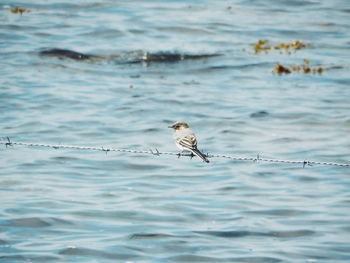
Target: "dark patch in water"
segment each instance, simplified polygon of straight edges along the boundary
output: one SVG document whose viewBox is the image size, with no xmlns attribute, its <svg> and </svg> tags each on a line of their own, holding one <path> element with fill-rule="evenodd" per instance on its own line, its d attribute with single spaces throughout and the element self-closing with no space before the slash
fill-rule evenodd
<svg viewBox="0 0 350 263">
<path fill-rule="evenodd" d="M 140 74 L 135 74 L 133 75 L 129 75 L 130 78 L 135 78 L 133 79 L 138 78 L 142 77 L 141 76 Z"/>
<path fill-rule="evenodd" d="M 297 230 L 295 231 L 282 231 L 262 232 L 240 231 L 194 231 L 194 233 L 220 237 L 227 238 L 237 238 L 253 236 L 277 237 L 280 238 L 291 238 L 305 236 L 309 236 L 315 234 L 315 232 L 314 231 L 306 230 Z"/>
<path fill-rule="evenodd" d="M 204 256 L 190 255 L 181 255 L 179 256 L 175 256 L 168 258 L 168 260 L 178 262 L 225 262 L 256 263 L 275 263 L 284 262 L 284 261 L 277 258 L 267 257 L 241 257 L 231 258 L 211 257 Z"/>
<path fill-rule="evenodd" d="M 222 191 L 234 191 L 238 188 L 236 187 L 231 186 L 228 186 L 220 188 L 217 190 Z"/>
<path fill-rule="evenodd" d="M 160 131 L 160 129 L 156 128 L 146 128 L 148 129 L 144 129 L 143 132 L 147 133 L 151 133 Z"/>
<path fill-rule="evenodd" d="M 308 230 L 297 230 L 295 231 L 282 231 L 270 232 L 269 235 L 280 238 L 291 238 L 307 236 L 314 235 L 315 233 L 314 231 Z"/>
<path fill-rule="evenodd" d="M 5 224 L 8 226 L 15 227 L 29 227 L 34 228 L 47 227 L 51 225 L 43 220 L 42 219 L 33 217 L 34 218 L 25 218 L 13 219 L 7 220 Z"/>
<path fill-rule="evenodd" d="M 7 241 L 0 239 L 0 245 L 8 245 L 9 243 Z"/>
<path fill-rule="evenodd" d="M 320 179 L 316 177 L 306 176 L 302 176 L 298 177 L 299 182 L 300 181 L 307 182 L 312 182 L 319 181 Z"/>
<path fill-rule="evenodd" d="M 254 174 L 254 176 L 259 177 L 270 177 L 275 175 L 275 173 L 271 172 L 256 172 L 258 173 Z"/>
<path fill-rule="evenodd" d="M 53 49 L 44 50 L 39 52 L 40 55 L 61 58 L 67 58 L 81 61 L 90 59 L 97 58 L 108 60 L 112 60 L 118 64 L 136 64 L 141 63 L 145 64 L 156 63 L 174 63 L 179 62 L 185 60 L 196 60 L 209 58 L 219 56 L 222 54 L 184 54 L 168 52 L 158 52 L 154 53 L 144 52 L 131 52 L 123 53 L 115 55 L 103 56 L 105 57 L 90 54 L 86 54 L 78 52 L 72 50 L 64 49 L 53 48 Z"/>
<path fill-rule="evenodd" d="M 135 60 L 134 63 L 144 62 L 148 63 L 152 63 L 156 62 L 161 63 L 175 63 L 184 60 L 193 60 L 204 59 L 213 57 L 217 56 L 221 56 L 218 54 L 200 54 L 196 55 L 184 54 L 165 52 L 153 53 L 148 53 L 146 52 L 143 57 L 139 60 Z"/>
<path fill-rule="evenodd" d="M 175 256 L 168 258 L 168 260 L 178 262 L 218 262 L 223 261 L 219 258 L 209 257 L 204 256 L 190 255 L 181 255 L 179 256 Z"/>
<path fill-rule="evenodd" d="M 125 260 L 132 258 L 138 257 L 137 255 L 116 253 L 105 252 L 103 251 L 92 249 L 84 248 L 68 247 L 70 248 L 63 249 L 59 251 L 59 255 L 63 255 L 82 256 L 91 257 L 91 256 L 100 258 Z"/>
<path fill-rule="evenodd" d="M 132 163 L 134 164 L 128 163 L 122 166 L 126 169 L 137 170 L 149 170 L 147 171 L 154 170 L 158 170 L 166 167 L 163 165 L 156 165 L 144 164 L 140 164 Z"/>
<path fill-rule="evenodd" d="M 138 234 L 134 234 L 130 236 L 130 239 L 152 239 L 163 238 L 172 237 L 169 235 L 153 233 L 136 233 Z"/>
<path fill-rule="evenodd" d="M 71 161 L 75 161 L 79 160 L 78 158 L 65 156 L 59 156 L 51 158 L 53 160 L 62 162 Z"/>
<path fill-rule="evenodd" d="M 48 227 L 54 225 L 72 225 L 72 223 L 68 221 L 62 219 L 52 218 L 46 218 L 42 219 L 42 218 L 33 217 L 31 218 L 24 218 L 12 219 L 8 220 L 3 223 L 7 226 L 14 227 L 22 227 L 37 228 Z"/>
<path fill-rule="evenodd" d="M 194 233 L 220 237 L 229 238 L 237 238 L 249 236 L 265 236 L 268 234 L 264 233 L 257 232 L 243 231 L 194 231 Z"/>
<path fill-rule="evenodd" d="M 60 58 L 68 58 L 76 60 L 86 60 L 96 56 L 81 53 L 70 50 L 64 49 L 52 48 L 54 49 L 45 50 L 40 52 L 40 55 L 44 56 L 48 56 Z"/>
<path fill-rule="evenodd" d="M 190 72 L 197 73 L 206 73 L 224 70 L 242 70 L 247 68 L 250 69 L 258 68 L 270 65 L 270 63 L 262 62 L 264 63 L 257 63 L 237 65 L 227 65 L 211 66 L 193 70 Z M 212 55 L 215 56 L 221 56 L 221 54 L 215 54 L 217 55 Z"/>
<path fill-rule="evenodd" d="M 26 262 L 27 260 L 24 256 L 18 255 L 9 255 L 7 256 L 0 256 L 0 261 L 3 262 L 12 262 L 16 261 L 21 262 Z"/>
<path fill-rule="evenodd" d="M 245 263 L 273 263 L 286 262 L 282 260 L 277 258 L 269 257 L 241 257 L 239 258 L 235 258 L 231 259 L 231 263 L 233 261 L 238 262 Z"/>
<path fill-rule="evenodd" d="M 244 213 L 251 214 L 258 214 L 264 215 L 283 216 L 298 216 L 306 214 L 310 212 L 300 210 L 286 209 L 274 209 L 270 210 L 262 210 L 248 211 Z"/>
<path fill-rule="evenodd" d="M 260 111 L 250 114 L 250 117 L 253 118 L 259 118 L 266 117 L 270 114 L 266 111 Z"/>
</svg>

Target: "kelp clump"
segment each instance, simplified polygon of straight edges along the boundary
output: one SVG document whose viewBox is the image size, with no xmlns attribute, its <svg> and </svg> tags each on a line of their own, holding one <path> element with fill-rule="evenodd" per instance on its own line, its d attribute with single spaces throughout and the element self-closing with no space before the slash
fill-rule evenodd
<svg viewBox="0 0 350 263">
<path fill-rule="evenodd" d="M 285 74 L 290 74 L 291 72 L 291 70 L 289 68 L 278 63 L 279 64 L 276 64 L 273 70 L 273 73 L 276 73 L 280 75 Z"/>
<path fill-rule="evenodd" d="M 276 64 L 272 72 L 278 74 L 278 75 L 289 74 L 293 72 L 301 73 L 306 74 L 319 74 L 323 73 L 324 69 L 323 67 L 312 66 L 310 65 L 310 61 L 306 59 L 305 58 L 303 64 L 297 65 L 288 66 L 284 66 L 278 63 L 279 64 Z"/>
<path fill-rule="evenodd" d="M 292 51 L 296 52 L 295 51 L 306 47 L 307 45 L 304 43 L 298 40 L 294 41 L 290 43 L 281 43 L 273 45 L 267 40 L 258 40 L 258 42 L 254 43 L 253 46 L 254 52 L 255 54 L 259 54 L 263 52 L 267 53 L 272 50 L 280 50 L 280 52 L 284 51 L 286 53 L 290 55 Z"/>
<path fill-rule="evenodd" d="M 13 14 L 20 14 L 22 17 L 23 13 L 27 12 L 31 12 L 31 10 L 23 8 L 17 7 L 13 7 L 10 9 Z"/>
</svg>

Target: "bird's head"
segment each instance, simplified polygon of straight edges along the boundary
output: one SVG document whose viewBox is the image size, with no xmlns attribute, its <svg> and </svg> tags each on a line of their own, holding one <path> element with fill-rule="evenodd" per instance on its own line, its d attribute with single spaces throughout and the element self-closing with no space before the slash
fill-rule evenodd
<svg viewBox="0 0 350 263">
<path fill-rule="evenodd" d="M 171 128 L 175 130 L 180 130 L 184 129 L 189 128 L 188 124 L 184 122 L 178 121 L 176 122 L 170 126 L 167 127 L 170 128 Z"/>
</svg>

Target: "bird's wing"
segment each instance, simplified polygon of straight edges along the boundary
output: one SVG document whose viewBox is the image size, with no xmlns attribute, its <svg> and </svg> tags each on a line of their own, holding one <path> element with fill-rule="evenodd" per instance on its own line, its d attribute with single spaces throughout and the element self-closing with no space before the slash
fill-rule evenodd
<svg viewBox="0 0 350 263">
<path fill-rule="evenodd" d="M 178 138 L 177 143 L 183 147 L 191 149 L 196 149 L 197 147 L 197 141 L 195 136 L 191 134 L 181 138 Z"/>
</svg>

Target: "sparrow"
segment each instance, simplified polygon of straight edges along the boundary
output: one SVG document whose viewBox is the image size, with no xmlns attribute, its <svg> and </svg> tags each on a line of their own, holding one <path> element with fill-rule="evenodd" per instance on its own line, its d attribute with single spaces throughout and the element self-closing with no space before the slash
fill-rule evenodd
<svg viewBox="0 0 350 263">
<path fill-rule="evenodd" d="M 197 142 L 195 134 L 192 131 L 187 123 L 178 121 L 172 125 L 168 127 L 174 129 L 174 133 L 173 136 L 175 140 L 175 143 L 179 149 L 183 152 L 190 152 L 196 155 L 206 162 L 209 163 L 209 161 L 206 156 L 197 149 Z"/>
</svg>

